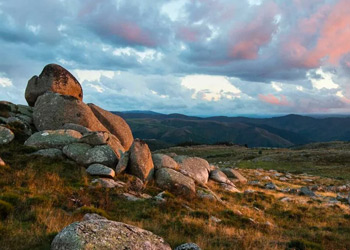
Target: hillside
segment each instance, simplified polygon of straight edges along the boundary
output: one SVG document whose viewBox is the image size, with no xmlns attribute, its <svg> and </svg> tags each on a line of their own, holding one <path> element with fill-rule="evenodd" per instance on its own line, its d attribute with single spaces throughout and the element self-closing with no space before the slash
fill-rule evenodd
<svg viewBox="0 0 350 250">
<path fill-rule="evenodd" d="M 350 117 L 344 117 L 316 118 L 297 115 L 289 115 L 280 117 L 268 118 L 225 117 L 214 117 L 204 118 L 174 114 L 167 115 L 156 113 L 143 113 L 139 111 L 135 113 L 131 112 L 126 113 L 118 112 L 114 112 L 127 120 L 135 136 L 143 139 L 156 141 L 159 143 L 158 148 L 168 145 L 175 145 L 180 143 L 189 142 L 204 144 L 212 144 L 220 142 L 227 142 L 234 143 L 251 147 L 287 147 L 314 142 L 323 142 L 339 140 L 344 141 L 350 140 Z"/>
</svg>

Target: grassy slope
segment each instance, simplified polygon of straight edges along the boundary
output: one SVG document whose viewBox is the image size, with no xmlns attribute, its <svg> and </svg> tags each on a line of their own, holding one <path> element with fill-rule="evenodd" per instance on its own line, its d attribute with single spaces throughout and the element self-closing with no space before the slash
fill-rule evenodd
<svg viewBox="0 0 350 250">
<path fill-rule="evenodd" d="M 71 162 L 26 155 L 32 150 L 15 142 L 7 146 L 0 146 L 0 155 L 9 166 L 0 169 L 0 199 L 13 207 L 0 221 L 0 249 L 48 249 L 51 241 L 56 233 L 72 222 L 81 219 L 85 212 L 97 212 L 105 215 L 111 219 L 128 223 L 147 229 L 165 238 L 173 247 L 183 242 L 195 242 L 205 249 L 285 249 L 287 245 L 305 246 L 309 249 L 350 249 L 350 216 L 340 208 L 320 208 L 317 200 L 306 204 L 281 203 L 273 193 L 233 194 L 221 191 L 212 183 L 212 187 L 228 203 L 227 207 L 215 203 L 198 200 L 187 201 L 169 195 L 167 203 L 156 205 L 150 200 L 132 202 L 121 198 L 122 189 L 89 188 L 90 178 L 85 173 L 84 168 Z M 221 165 L 227 165 L 240 160 L 240 165 L 248 164 L 249 160 L 259 155 L 259 151 L 236 147 L 195 147 L 191 148 L 176 148 L 172 150 L 178 153 L 201 156 L 212 162 L 222 162 Z M 145 192 L 154 195 L 160 191 L 151 183 Z M 274 229 L 263 225 L 267 220 L 278 226 Z M 219 218 L 223 221 L 217 224 L 210 220 L 210 215 Z M 257 225 L 250 222 L 249 217 L 262 224 Z M 277 153 L 263 150 L 262 155 Z M 121 180 L 128 181 L 128 176 L 121 176 Z M 243 212 L 242 216 L 237 215 L 236 210 Z M 184 205 L 190 206 L 193 210 L 188 210 Z M 256 211 L 255 207 L 261 208 L 261 211 Z M 273 167 L 279 166 L 274 163 Z"/>
</svg>

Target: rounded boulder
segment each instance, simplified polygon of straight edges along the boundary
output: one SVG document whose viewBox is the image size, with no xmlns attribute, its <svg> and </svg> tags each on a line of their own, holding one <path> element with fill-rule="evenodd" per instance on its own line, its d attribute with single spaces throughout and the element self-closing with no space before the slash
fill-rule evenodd
<svg viewBox="0 0 350 250">
<path fill-rule="evenodd" d="M 83 100 L 83 93 L 81 85 L 71 73 L 62 67 L 56 64 L 50 64 L 45 66 L 43 70 L 39 76 L 33 76 L 28 82 L 25 92 L 25 98 L 30 106 L 34 106 L 37 98 L 46 92 L 49 91 L 55 92 L 64 95 L 68 95 L 73 97 L 79 100 Z"/>
</svg>

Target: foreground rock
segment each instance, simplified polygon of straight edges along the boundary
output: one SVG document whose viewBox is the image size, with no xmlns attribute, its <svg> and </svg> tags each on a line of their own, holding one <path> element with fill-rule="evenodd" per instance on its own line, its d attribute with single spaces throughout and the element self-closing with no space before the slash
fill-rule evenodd
<svg viewBox="0 0 350 250">
<path fill-rule="evenodd" d="M 63 157 L 63 155 L 62 150 L 54 148 L 51 148 L 47 149 L 42 149 L 35 152 L 30 155 L 38 155 L 46 157 L 55 158 L 59 157 Z"/>
<path fill-rule="evenodd" d="M 92 111 L 100 122 L 114 135 L 118 138 L 121 144 L 127 152 L 131 146 L 133 142 L 133 136 L 131 130 L 129 126 L 125 121 L 124 119 L 93 104 L 88 104 Z"/>
<path fill-rule="evenodd" d="M 160 188 L 164 190 L 168 190 L 171 192 L 184 197 L 189 198 L 193 197 L 196 193 L 194 180 L 172 169 L 167 168 L 163 168 L 156 171 L 155 180 L 156 178 L 156 183 Z"/>
<path fill-rule="evenodd" d="M 57 93 L 48 92 L 40 96 L 37 100 L 35 104 L 33 115 L 33 119 L 35 127 L 40 131 L 43 130 L 48 130 L 59 129 L 63 127 L 66 123 L 71 123 L 80 125 L 94 131 L 108 131 L 99 121 L 89 107 L 85 103 L 70 96 L 57 94 Z"/>
<path fill-rule="evenodd" d="M 59 130 L 47 130 L 39 132 L 34 133 L 33 135 L 29 137 L 25 143 L 26 146 L 31 146 L 39 149 L 56 148 L 62 148 L 66 145 L 72 143 L 78 142 L 82 135 L 78 132 L 74 130 L 67 130 L 61 129 Z"/>
<path fill-rule="evenodd" d="M 144 182 L 152 179 L 153 177 L 154 167 L 152 159 L 151 153 L 148 146 L 145 142 L 138 139 L 135 139 L 135 140 L 130 149 L 129 167 L 128 171 L 129 169 L 130 174 L 134 175 L 139 178 Z"/>
<path fill-rule="evenodd" d="M 174 159 L 179 163 L 180 167 L 180 172 L 183 174 L 192 178 L 200 183 L 206 184 L 208 181 L 209 177 L 210 167 L 209 163 L 205 160 L 197 157 L 192 157 L 176 156 Z"/>
<path fill-rule="evenodd" d="M 129 160 L 129 152 L 125 152 L 120 159 L 116 167 L 115 172 L 117 174 L 119 174 L 125 171 L 127 168 Z"/>
<path fill-rule="evenodd" d="M 9 129 L 2 126 L 0 126 L 0 145 L 2 145 L 10 143 L 15 137 L 13 132 Z"/>
<path fill-rule="evenodd" d="M 154 250 L 171 250 L 170 246 L 164 241 L 164 239 L 150 232 L 137 227 L 119 222 L 111 221 L 99 216 L 90 216 L 86 220 L 79 222 L 74 222 L 63 229 L 54 239 L 51 245 L 51 250 L 86 249 L 105 249 L 126 250 L 124 249 L 135 250 L 145 249 Z"/>
<path fill-rule="evenodd" d="M 62 67 L 58 65 L 54 64 L 50 64 L 45 66 L 43 70 L 39 76 L 33 76 L 29 81 L 26 88 L 25 93 L 25 97 L 30 107 L 34 105 L 38 97 L 48 91 L 56 92 L 60 94 L 72 96 L 81 101 L 83 97 L 82 89 L 80 84 L 72 74 Z"/>
</svg>

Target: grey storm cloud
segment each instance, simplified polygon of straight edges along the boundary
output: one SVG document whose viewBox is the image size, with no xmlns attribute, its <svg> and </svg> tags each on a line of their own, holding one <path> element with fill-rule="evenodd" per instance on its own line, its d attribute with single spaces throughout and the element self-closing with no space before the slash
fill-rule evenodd
<svg viewBox="0 0 350 250">
<path fill-rule="evenodd" d="M 342 25 L 350 22 L 350 18 L 344 14 L 350 5 L 347 0 L 311 0 L 305 1 L 263 0 L 259 1 L 205 0 L 142 1 L 138 0 L 64 0 L 10 1 L 0 0 L 0 50 L 1 54 L 0 69 L 0 98 L 25 103 L 23 95 L 27 80 L 34 74 L 38 74 L 47 63 L 58 63 L 72 71 L 77 70 L 114 71 L 113 78 L 102 77 L 97 81 L 84 80 L 83 84 L 87 101 L 93 101 L 109 109 L 151 109 L 166 112 L 182 112 L 190 114 L 228 114 L 262 112 L 321 112 L 334 109 L 344 113 L 349 106 L 350 46 L 345 44 L 350 35 Z M 216 75 L 224 77 L 241 91 L 239 98 L 228 99 L 222 96 L 213 102 L 200 98 L 211 90 L 204 89 L 198 90 L 184 87 L 181 83 L 183 77 L 195 74 Z M 333 84 L 329 89 L 315 88 L 313 81 L 321 81 L 325 77 L 322 73 L 332 76 Z M 1 79 L 10 79 L 13 85 L 1 84 Z M 272 82 L 282 83 L 277 88 Z M 106 91 L 96 92 L 97 87 Z M 334 40 L 334 31 L 339 35 Z M 118 76 L 117 71 L 123 72 Z"/>
</svg>

